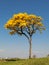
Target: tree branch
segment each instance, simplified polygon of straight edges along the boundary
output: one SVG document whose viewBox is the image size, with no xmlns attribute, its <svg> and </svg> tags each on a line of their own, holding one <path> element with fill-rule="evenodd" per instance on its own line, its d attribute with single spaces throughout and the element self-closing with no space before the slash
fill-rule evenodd
<svg viewBox="0 0 49 65">
<path fill-rule="evenodd" d="M 21 30 L 22 34 L 26 36 L 27 38 L 28 40 L 29 38 L 26 33 L 23 32 L 23 31 L 21 26 Z"/>
</svg>

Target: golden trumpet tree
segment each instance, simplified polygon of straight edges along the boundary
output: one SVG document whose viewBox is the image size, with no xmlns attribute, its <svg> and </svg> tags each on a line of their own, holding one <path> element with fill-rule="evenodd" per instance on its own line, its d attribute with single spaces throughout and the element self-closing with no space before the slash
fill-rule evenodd
<svg viewBox="0 0 49 65">
<path fill-rule="evenodd" d="M 31 58 L 31 54 L 32 40 L 32 36 L 36 31 L 37 30 L 41 31 L 40 32 L 45 29 L 43 23 L 42 22 L 42 18 L 39 16 L 37 16 L 33 14 L 21 13 L 17 13 L 19 14 L 14 14 L 12 18 L 9 19 L 5 25 L 5 26 L 6 29 L 10 29 L 10 32 L 8 32 L 12 35 L 17 33 L 17 34 L 21 35 L 25 35 L 29 42 L 29 48 L 30 46 L 29 51 L 29 58 Z"/>
</svg>

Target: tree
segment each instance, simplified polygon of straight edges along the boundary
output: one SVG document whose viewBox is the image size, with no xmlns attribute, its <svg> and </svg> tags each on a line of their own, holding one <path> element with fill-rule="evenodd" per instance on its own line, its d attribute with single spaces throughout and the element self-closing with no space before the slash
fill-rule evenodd
<svg viewBox="0 0 49 65">
<path fill-rule="evenodd" d="M 12 35 L 17 33 L 18 34 L 22 36 L 22 35 L 26 36 L 27 40 L 28 38 L 30 48 L 29 49 L 29 58 L 31 58 L 31 54 L 32 40 L 32 36 L 36 31 L 37 30 L 41 31 L 40 32 L 45 29 L 43 23 L 42 22 L 42 18 L 39 16 L 37 16 L 33 14 L 21 13 L 17 13 L 19 14 L 14 14 L 12 18 L 11 17 L 5 25 L 5 28 L 11 30 L 9 33 Z"/>
<path fill-rule="evenodd" d="M 33 58 L 36 58 L 36 55 L 33 55 Z"/>
<path fill-rule="evenodd" d="M 49 57 L 49 54 L 46 56 Z"/>
</svg>

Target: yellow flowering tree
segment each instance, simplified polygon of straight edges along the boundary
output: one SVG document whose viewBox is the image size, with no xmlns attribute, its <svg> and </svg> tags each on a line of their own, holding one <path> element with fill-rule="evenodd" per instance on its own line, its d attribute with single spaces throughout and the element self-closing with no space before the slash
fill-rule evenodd
<svg viewBox="0 0 49 65">
<path fill-rule="evenodd" d="M 11 17 L 5 25 L 5 28 L 10 30 L 9 34 L 10 33 L 12 35 L 17 33 L 17 34 L 26 36 L 27 40 L 28 38 L 29 44 L 29 48 L 30 46 L 29 51 L 29 58 L 31 58 L 31 52 L 32 40 L 32 36 L 36 31 L 37 30 L 41 31 L 40 32 L 45 29 L 43 23 L 42 22 L 42 18 L 39 16 L 37 16 L 33 14 L 21 13 L 17 13 L 19 14 L 14 14 L 12 18 Z"/>
</svg>

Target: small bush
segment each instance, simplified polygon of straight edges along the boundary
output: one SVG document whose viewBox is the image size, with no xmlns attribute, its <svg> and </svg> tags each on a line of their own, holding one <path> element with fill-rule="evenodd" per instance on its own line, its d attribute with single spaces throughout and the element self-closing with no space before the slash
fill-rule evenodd
<svg viewBox="0 0 49 65">
<path fill-rule="evenodd" d="M 8 61 L 17 61 L 21 59 L 18 58 L 11 58 L 7 59 L 4 60 Z"/>
</svg>

